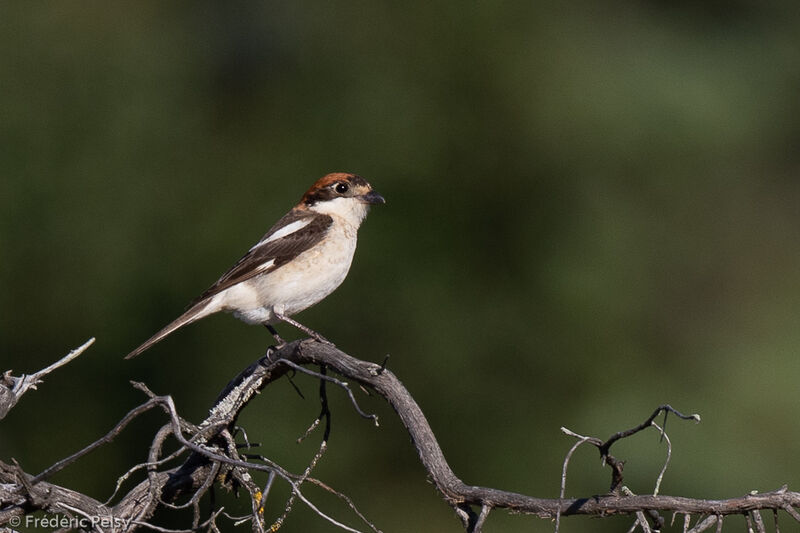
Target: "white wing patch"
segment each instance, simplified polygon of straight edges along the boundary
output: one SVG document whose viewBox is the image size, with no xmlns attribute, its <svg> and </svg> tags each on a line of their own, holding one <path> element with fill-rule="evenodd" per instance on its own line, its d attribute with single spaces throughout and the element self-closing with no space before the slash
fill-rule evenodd
<svg viewBox="0 0 800 533">
<path fill-rule="evenodd" d="M 251 251 L 263 245 L 285 237 L 300 230 L 308 225 L 313 220 L 312 216 L 304 219 L 295 221 L 277 230 L 265 239 L 261 241 L 251 248 Z"/>
<path fill-rule="evenodd" d="M 255 272 L 261 272 L 270 269 L 273 265 L 275 261 L 276 260 L 272 259 L 270 260 L 257 266 L 255 270 L 257 271 Z"/>
</svg>

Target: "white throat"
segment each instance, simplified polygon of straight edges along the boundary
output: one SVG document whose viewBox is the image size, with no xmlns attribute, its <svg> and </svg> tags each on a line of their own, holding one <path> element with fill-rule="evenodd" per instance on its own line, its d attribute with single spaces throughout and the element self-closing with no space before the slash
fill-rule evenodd
<svg viewBox="0 0 800 533">
<path fill-rule="evenodd" d="M 358 229 L 368 213 L 369 205 L 362 202 L 356 198 L 348 197 L 339 197 L 333 199 L 319 202 L 308 209 L 319 213 L 338 217 Z"/>
</svg>

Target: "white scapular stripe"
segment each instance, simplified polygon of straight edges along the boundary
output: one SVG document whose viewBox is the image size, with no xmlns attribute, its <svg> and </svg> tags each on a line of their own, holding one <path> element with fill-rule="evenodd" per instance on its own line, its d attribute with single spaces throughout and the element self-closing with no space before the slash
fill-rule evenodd
<svg viewBox="0 0 800 533">
<path fill-rule="evenodd" d="M 285 237 L 295 232 L 300 230 L 306 226 L 312 221 L 312 217 L 311 217 L 293 222 L 274 232 L 274 233 L 251 248 L 251 250 L 263 245 Z"/>
<path fill-rule="evenodd" d="M 267 270 L 272 267 L 274 263 L 274 259 L 272 259 L 262 264 L 257 267 L 256 266 L 256 271 L 259 272 L 266 270 Z"/>
</svg>

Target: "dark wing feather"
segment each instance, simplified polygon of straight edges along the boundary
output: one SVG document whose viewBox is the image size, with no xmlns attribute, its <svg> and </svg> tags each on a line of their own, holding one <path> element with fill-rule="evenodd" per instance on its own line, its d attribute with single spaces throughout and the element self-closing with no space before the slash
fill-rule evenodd
<svg viewBox="0 0 800 533">
<path fill-rule="evenodd" d="M 283 265 L 321 241 L 333 221 L 331 217 L 297 209 L 293 209 L 278 221 L 255 246 L 250 249 L 233 267 L 226 272 L 209 288 L 193 302 L 193 304 L 212 296 L 236 284 L 249 279 L 257 275 L 273 271 Z M 266 244 L 259 244 L 269 238 L 272 234 L 291 223 L 307 219 L 311 219 L 307 225 L 296 231 Z M 270 261 L 274 263 L 267 269 L 259 269 L 258 267 Z"/>
</svg>

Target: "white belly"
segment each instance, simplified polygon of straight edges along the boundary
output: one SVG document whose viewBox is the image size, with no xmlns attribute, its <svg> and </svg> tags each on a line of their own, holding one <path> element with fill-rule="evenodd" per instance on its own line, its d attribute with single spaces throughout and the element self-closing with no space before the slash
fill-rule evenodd
<svg viewBox="0 0 800 533">
<path fill-rule="evenodd" d="M 231 287 L 214 297 L 215 303 L 222 310 L 234 313 L 237 318 L 252 324 L 276 324 L 275 313 L 291 316 L 319 302 L 336 289 L 344 280 L 349 270 L 356 247 L 356 228 L 346 228 L 325 244 L 319 245 L 301 254 L 294 260 L 267 274 L 255 277 Z"/>
</svg>

